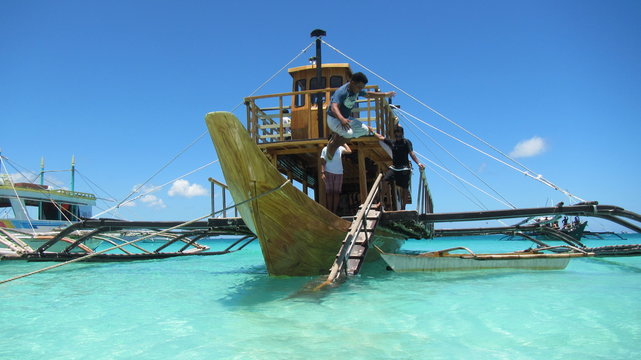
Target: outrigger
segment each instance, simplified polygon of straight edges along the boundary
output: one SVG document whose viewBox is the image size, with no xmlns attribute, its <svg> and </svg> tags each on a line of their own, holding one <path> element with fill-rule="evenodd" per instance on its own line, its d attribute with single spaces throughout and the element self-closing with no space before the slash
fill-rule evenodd
<svg viewBox="0 0 641 360">
<path fill-rule="evenodd" d="M 418 210 L 400 210 L 400 201 L 395 189 L 381 181 L 382 173 L 392 164 L 390 155 L 373 136 L 352 139 L 349 145 L 354 152 L 346 158 L 339 216 L 327 210 L 324 185 L 320 178 L 320 154 L 330 134 L 326 113 L 333 91 L 350 80 L 352 72 L 349 63 L 322 63 L 320 50 L 324 31 L 315 29 L 310 35 L 316 38 L 316 53 L 312 64 L 288 69 L 293 84 L 291 92 L 245 97 L 246 121 L 245 126 L 230 112 L 214 112 L 206 115 L 206 121 L 229 190 L 236 203 L 243 203 L 237 208 L 247 227 L 258 237 L 269 275 L 317 275 L 330 273 L 327 281 L 331 282 L 343 276 L 357 274 L 365 258 L 379 259 L 381 254 L 396 252 L 407 238 L 430 238 L 447 234 L 448 230 L 434 230 L 435 223 L 556 215 L 594 216 L 609 220 L 640 233 L 641 228 L 623 219 L 641 220 L 641 216 L 618 207 L 588 203 L 556 207 L 451 213 L 434 213 L 430 191 L 423 173 L 420 178 Z M 363 99 L 355 110 L 354 116 L 387 137 L 391 137 L 393 128 L 399 121 L 395 111 L 399 108 L 386 99 Z M 558 231 L 549 231 L 540 227 L 523 225 L 506 228 L 451 230 L 460 233 L 513 233 L 527 238 L 526 229 L 530 234 L 543 233 L 567 242 L 570 247 L 577 247 L 577 242 Z M 258 195 L 279 187 L 278 192 L 253 200 Z M 584 256 L 590 252 L 583 249 L 571 256 Z M 377 85 L 369 85 L 367 91 L 380 91 Z M 285 182 L 289 180 L 299 184 L 299 188 Z M 375 245 L 380 251 L 368 252 Z M 550 247 L 540 241 L 539 246 Z"/>
<path fill-rule="evenodd" d="M 28 246 L 14 230 L 0 229 L 0 240 L 6 247 L 4 258 L 63 261 L 115 261 L 191 255 L 218 255 L 240 250 L 258 238 L 269 275 L 295 276 L 328 275 L 324 285 L 359 273 L 365 260 L 404 259 L 416 264 L 416 258 L 458 258 L 463 261 L 510 260 L 512 265 L 536 268 L 558 268 L 566 265 L 569 258 L 589 256 L 641 256 L 641 244 L 586 248 L 580 238 L 554 228 L 521 222 L 511 226 L 458 229 L 435 229 L 435 224 L 482 220 L 566 216 L 596 217 L 608 220 L 639 233 L 641 227 L 629 221 L 641 222 L 641 215 L 615 206 L 584 202 L 566 206 L 445 213 L 435 213 L 430 190 L 424 172 L 420 172 L 416 210 L 403 210 L 399 190 L 382 180 L 382 174 L 391 164 L 391 155 L 374 136 L 351 139 L 352 154 L 345 158 L 343 187 L 337 215 L 326 209 L 325 185 L 320 178 L 320 155 L 329 135 L 326 113 L 333 91 L 350 80 L 352 69 L 347 63 L 322 63 L 320 50 L 324 31 L 315 29 L 311 34 L 316 40 L 316 54 L 312 64 L 288 69 L 292 79 L 292 92 L 245 97 L 246 113 L 245 127 L 231 112 L 214 112 L 206 115 L 206 122 L 227 184 L 210 178 L 212 186 L 220 186 L 233 197 L 235 205 L 216 212 L 212 202 L 212 214 L 223 214 L 224 218 L 196 219 L 189 222 L 132 222 L 104 219 L 83 219 L 54 234 L 36 249 Z M 452 249 L 407 256 L 397 253 L 406 239 L 427 239 L 444 236 L 478 235 L 503 234 L 522 237 L 534 242 L 539 248 L 518 253 L 496 254 L 476 254 L 466 249 L 467 254 L 450 254 Z M 398 122 L 399 107 L 383 97 L 359 100 L 353 116 L 389 138 Z M 234 241 L 223 241 L 224 250 L 214 251 L 197 242 L 206 237 L 238 235 Z M 154 238 L 164 238 L 154 249 L 135 246 L 136 252 L 122 249 L 139 241 Z M 98 251 L 86 247 L 88 242 L 97 239 L 114 247 Z M 551 246 L 539 239 L 539 235 L 565 242 L 563 246 Z M 226 218 L 226 211 L 234 207 L 240 217 Z M 507 262 L 484 262 L 493 269 Z M 440 269 L 424 264 L 411 269 Z M 409 268 L 395 260 L 394 269 Z M 369 85 L 367 91 L 380 91 L 377 85 Z M 117 254 L 109 251 L 117 248 L 122 252 Z M 137 234 L 131 241 L 126 234 Z M 51 251 L 57 245 L 63 250 Z M 539 266 L 547 261 L 555 264 Z M 543 254 L 544 249 L 555 254 Z"/>
</svg>

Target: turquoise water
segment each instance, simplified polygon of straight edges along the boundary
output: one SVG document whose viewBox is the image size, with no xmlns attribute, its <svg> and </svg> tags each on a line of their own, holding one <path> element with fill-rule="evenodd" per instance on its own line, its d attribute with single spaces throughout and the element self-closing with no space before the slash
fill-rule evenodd
<svg viewBox="0 0 641 360">
<path fill-rule="evenodd" d="M 0 359 L 321 359 L 336 358 L 369 359 L 641 359 L 641 258 L 574 259 L 564 271 L 489 270 L 474 272 L 426 273 L 396 273 L 385 271 L 380 264 L 368 264 L 361 275 L 328 291 L 312 293 L 303 289 L 313 278 L 272 278 L 266 275 L 258 244 L 252 244 L 240 252 L 223 256 L 191 257 L 121 263 L 77 263 L 0 286 Z M 469 238 L 460 240 L 409 241 L 405 247 L 435 250 L 465 244 L 476 251 L 525 249 L 530 244 L 523 241 L 503 241 Z M 0 262 L 0 280 L 41 268 L 51 263 Z M 628 240 L 588 241 L 590 247 L 614 243 L 641 243 L 641 238 L 628 236 Z"/>
</svg>

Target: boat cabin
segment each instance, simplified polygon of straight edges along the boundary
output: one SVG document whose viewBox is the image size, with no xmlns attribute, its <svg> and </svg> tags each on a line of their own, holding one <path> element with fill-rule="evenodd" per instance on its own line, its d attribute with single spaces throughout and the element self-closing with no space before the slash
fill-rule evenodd
<svg viewBox="0 0 641 360">
<path fill-rule="evenodd" d="M 279 171 L 289 179 L 298 182 L 307 195 L 312 190 L 314 199 L 322 205 L 326 205 L 324 184 L 320 179 L 321 160 L 320 155 L 331 133 L 327 125 L 327 109 L 332 95 L 337 88 L 350 80 L 352 72 L 348 63 L 329 63 L 321 65 L 319 78 L 319 69 L 315 64 L 291 68 L 288 71 L 292 78 L 292 92 L 255 96 L 245 98 L 247 117 L 246 127 L 252 138 Z M 384 150 L 373 135 L 349 140 L 348 144 L 354 153 L 343 156 L 343 186 L 338 213 L 345 216 L 354 215 L 358 207 L 366 197 L 378 174 L 385 171 L 391 163 L 391 154 Z M 379 133 L 391 138 L 393 129 L 397 120 L 387 99 L 372 99 L 360 98 L 354 113 L 354 117 L 374 128 Z M 388 188 L 386 199 L 387 209 L 394 210 L 392 195 Z M 380 91 L 376 85 L 367 85 L 365 91 Z"/>
<path fill-rule="evenodd" d="M 22 228 L 39 227 L 43 226 L 47 228 L 78 221 L 82 218 L 88 218 L 92 216 L 92 207 L 96 202 L 96 197 L 92 194 L 60 189 L 51 189 L 46 185 L 42 185 L 30 183 L 12 183 L 7 179 L 0 181 L 0 214 L 3 214 L 5 219 L 0 219 L 0 227 Z"/>
</svg>

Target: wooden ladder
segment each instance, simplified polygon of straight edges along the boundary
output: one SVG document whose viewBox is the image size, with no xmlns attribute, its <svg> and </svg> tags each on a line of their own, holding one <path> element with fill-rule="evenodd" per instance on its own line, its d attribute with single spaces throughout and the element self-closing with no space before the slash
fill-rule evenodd
<svg viewBox="0 0 641 360">
<path fill-rule="evenodd" d="M 372 240 L 373 234 L 379 219 L 382 212 L 378 205 L 372 205 L 378 194 L 383 175 L 379 174 L 372 187 L 364 203 L 360 205 L 359 209 L 353 220 L 349 230 L 336 257 L 335 261 L 326 280 L 315 289 L 317 290 L 342 278 L 355 275 L 359 272 Z"/>
</svg>

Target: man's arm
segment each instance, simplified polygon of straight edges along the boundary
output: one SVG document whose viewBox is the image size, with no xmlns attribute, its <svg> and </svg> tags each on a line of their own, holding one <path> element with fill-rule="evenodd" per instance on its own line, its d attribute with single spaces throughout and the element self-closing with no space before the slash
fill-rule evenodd
<svg viewBox="0 0 641 360">
<path fill-rule="evenodd" d="M 396 94 L 397 93 L 393 91 L 385 92 L 379 92 L 367 91 L 365 95 L 366 98 L 381 98 L 394 97 Z"/>
<path fill-rule="evenodd" d="M 420 169 L 424 169 L 426 167 L 421 163 L 420 163 L 417 157 L 414 152 L 415 151 L 411 151 L 410 154 L 410 155 L 415 163 L 419 166 Z"/>
</svg>

